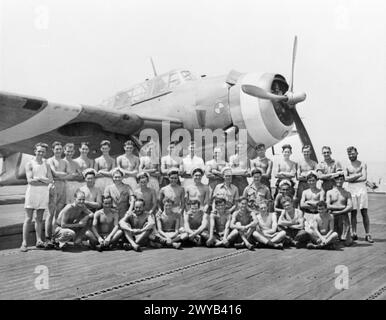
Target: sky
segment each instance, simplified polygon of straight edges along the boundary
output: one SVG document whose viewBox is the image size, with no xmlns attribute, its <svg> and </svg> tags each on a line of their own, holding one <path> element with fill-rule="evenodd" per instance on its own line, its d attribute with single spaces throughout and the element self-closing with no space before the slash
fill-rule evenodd
<svg viewBox="0 0 386 320">
<path fill-rule="evenodd" d="M 243 72 L 265 72 L 280 73 L 289 79 L 294 35 L 298 35 L 298 44 L 294 88 L 307 93 L 307 100 L 297 107 L 320 158 L 321 146 L 328 145 L 332 146 L 333 156 L 339 159 L 346 158 L 346 146 L 356 145 L 362 160 L 384 162 L 386 168 L 386 120 L 386 99 L 384 93 L 386 86 L 386 2 L 381 0 L 278 1 L 235 0 L 13 0 L 0 0 L 0 90 L 42 97 L 54 102 L 96 104 L 120 90 L 153 76 L 149 56 L 153 58 L 159 73 L 176 68 L 186 68 L 199 75 L 213 76 L 226 74 L 233 69 Z M 300 153 L 300 143 L 294 142 L 294 152 Z"/>
</svg>

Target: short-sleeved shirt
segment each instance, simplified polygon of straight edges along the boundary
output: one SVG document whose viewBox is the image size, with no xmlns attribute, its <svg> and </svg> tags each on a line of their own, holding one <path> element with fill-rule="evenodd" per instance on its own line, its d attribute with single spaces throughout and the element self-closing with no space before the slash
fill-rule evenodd
<svg viewBox="0 0 386 320">
<path fill-rule="evenodd" d="M 122 187 L 120 191 L 115 184 L 111 184 L 106 187 L 104 192 L 104 196 L 111 196 L 113 200 L 113 207 L 117 209 L 120 218 L 124 215 L 129 208 L 130 206 L 130 199 L 133 194 L 133 192 L 130 186 L 126 185 L 122 185 Z"/>
<path fill-rule="evenodd" d="M 231 184 L 228 188 L 225 183 L 219 183 L 215 188 L 213 192 L 213 197 L 222 197 L 226 199 L 226 207 L 227 209 L 232 207 L 238 199 L 239 197 L 239 193 L 238 189 L 235 185 Z"/>
<path fill-rule="evenodd" d="M 244 189 L 243 196 L 248 198 L 248 200 L 253 199 L 257 201 L 260 201 L 264 199 L 267 200 L 271 200 L 270 191 L 268 187 L 266 185 L 262 184 L 258 187 L 253 183 L 252 182 L 249 186 Z"/>
</svg>

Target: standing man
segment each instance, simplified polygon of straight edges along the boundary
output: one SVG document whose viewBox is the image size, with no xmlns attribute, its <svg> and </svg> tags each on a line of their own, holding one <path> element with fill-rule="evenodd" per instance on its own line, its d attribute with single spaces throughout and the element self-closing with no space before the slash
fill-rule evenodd
<svg viewBox="0 0 386 320">
<path fill-rule="evenodd" d="M 58 216 L 59 212 L 63 209 L 66 204 L 66 182 L 65 178 L 67 177 L 67 166 L 66 161 L 62 160 L 63 149 L 62 144 L 56 140 L 52 145 L 53 156 L 47 160 L 47 163 L 50 167 L 54 182 L 54 188 L 50 188 L 48 215 L 45 221 L 45 226 L 46 244 L 48 248 L 54 246 L 51 240 L 55 222 Z"/>
<path fill-rule="evenodd" d="M 160 182 L 160 186 L 163 187 L 169 184 L 170 182 L 168 178 L 168 173 L 171 168 L 177 168 L 181 173 L 183 168 L 182 165 L 182 158 L 178 156 L 175 152 L 175 143 L 171 142 L 167 148 L 168 152 L 169 153 L 165 156 L 161 157 L 161 165 L 162 181 Z"/>
<path fill-rule="evenodd" d="M 121 169 L 124 174 L 124 178 L 121 182 L 130 186 L 132 190 L 135 190 L 138 186 L 136 181 L 136 177 L 139 171 L 139 166 L 140 162 L 138 157 L 133 153 L 134 149 L 133 141 L 129 140 L 124 143 L 124 149 L 125 153 L 117 158 L 117 167 Z"/>
<path fill-rule="evenodd" d="M 145 149 L 146 155 L 141 157 L 140 156 L 139 168 L 139 172 L 146 172 L 148 175 L 149 180 L 148 183 L 149 187 L 155 190 L 156 194 L 158 195 L 160 189 L 159 182 L 160 171 L 159 168 L 159 163 L 153 163 L 152 158 L 152 154 L 153 150 L 152 146 L 155 144 L 153 143 L 154 144 L 149 144 L 145 146 L 146 147 L 141 150 Z M 158 158 L 157 161 L 159 160 Z"/>
<path fill-rule="evenodd" d="M 242 149 L 242 145 L 237 143 L 236 148 L 236 153 L 229 158 L 229 166 L 231 167 L 233 176 L 232 183 L 238 188 L 239 194 L 243 194 L 244 190 L 248 185 L 248 183 L 247 178 L 249 173 L 248 170 L 248 159 L 246 153 L 245 155 L 241 155 L 240 153 Z"/>
<path fill-rule="evenodd" d="M 185 157 L 183 158 L 182 163 L 182 170 L 183 168 L 182 176 L 184 179 L 183 183 L 183 187 L 186 189 L 187 186 L 193 184 L 192 170 L 198 167 L 202 169 L 203 171 L 205 170 L 205 166 L 204 162 L 202 158 L 195 155 L 195 143 L 193 140 L 190 144 L 189 149 L 189 154 Z"/>
<path fill-rule="evenodd" d="M 271 183 L 270 181 L 272 173 L 273 163 L 270 159 L 266 157 L 266 149 L 265 144 L 261 143 L 256 146 L 257 157 L 255 159 L 251 159 L 250 162 L 250 166 L 251 170 L 254 168 L 260 168 L 262 171 L 261 183 L 262 183 L 268 187 L 271 193 Z"/>
<path fill-rule="evenodd" d="M 337 161 L 331 158 L 331 149 L 329 146 L 325 146 L 322 148 L 322 152 L 324 160 L 319 163 L 316 170 L 318 174 L 318 178 L 322 180 L 322 188 L 325 193 L 333 188 L 335 184 L 335 178 L 340 175 L 343 169 L 342 165 Z"/>
<path fill-rule="evenodd" d="M 24 207 L 26 211 L 26 214 L 23 226 L 23 241 L 20 250 L 24 252 L 28 251 L 27 246 L 28 231 L 33 215 L 34 210 L 36 210 L 35 228 L 36 234 L 36 248 L 45 248 L 44 244 L 42 240 L 42 233 L 43 215 L 45 210 L 48 209 L 49 199 L 49 185 L 53 183 L 52 175 L 49 166 L 44 159 L 48 146 L 43 143 L 39 143 L 34 146 L 35 158 L 26 163 L 26 175 L 28 184 L 25 197 L 25 203 Z"/>
<path fill-rule="evenodd" d="M 74 147 L 74 143 L 67 143 L 64 148 L 64 152 L 65 156 L 64 160 L 66 163 L 68 176 L 66 178 L 66 203 L 68 204 L 73 202 L 74 198 L 75 191 L 81 187 L 81 182 L 83 181 L 83 177 L 81 169 L 79 164 L 73 158 L 75 150 Z"/>
<path fill-rule="evenodd" d="M 351 218 L 352 236 L 353 240 L 357 240 L 357 210 L 359 209 L 362 215 L 364 228 L 366 233 L 365 240 L 370 243 L 374 242 L 370 234 L 370 223 L 368 213 L 368 198 L 366 182 L 367 178 L 367 165 L 357 159 L 358 153 L 355 147 L 352 146 L 347 148 L 347 151 L 350 162 L 350 165 L 345 169 L 346 181 L 348 182 L 347 189 L 351 194 L 352 197 L 353 209 L 351 213 Z"/>
<path fill-rule="evenodd" d="M 94 160 L 94 168 L 97 173 L 95 186 L 100 189 L 103 194 L 105 189 L 109 185 L 113 183 L 112 175 L 112 171 L 116 166 L 115 159 L 110 156 L 111 144 L 109 140 L 103 140 L 100 144 L 100 148 L 102 155 Z"/>
<path fill-rule="evenodd" d="M 290 192 L 289 193 L 292 198 L 295 194 L 294 186 L 295 184 L 293 180 L 296 178 L 297 163 L 291 160 L 290 158 L 292 154 L 292 146 L 288 144 L 282 145 L 282 150 L 283 158 L 279 161 L 276 176 L 275 174 L 276 179 L 277 177 L 275 194 L 274 199 L 279 192 L 279 184 L 283 179 L 287 179 L 291 184 Z"/>
<path fill-rule="evenodd" d="M 223 182 L 221 171 L 226 165 L 225 161 L 222 157 L 222 152 L 220 147 L 216 147 L 213 151 L 214 155 L 212 160 L 206 162 L 205 175 L 208 177 L 210 190 L 212 193 L 213 191 L 218 184 Z"/>
<path fill-rule="evenodd" d="M 299 203 L 302 197 L 302 195 L 303 191 L 309 188 L 309 185 L 307 181 L 307 177 L 309 173 L 316 170 L 318 165 L 315 161 L 310 158 L 311 154 L 311 146 L 309 145 L 304 145 L 302 148 L 303 157 L 304 158 L 299 161 L 297 171 L 297 175 L 299 183 L 298 182 L 297 194 L 296 198 L 298 203 Z"/>
<path fill-rule="evenodd" d="M 348 213 L 352 211 L 352 198 L 350 193 L 343 188 L 343 184 L 345 179 L 343 172 L 342 171 L 336 174 L 338 175 L 335 178 L 335 184 L 333 188 L 327 192 L 326 199 L 327 197 L 327 209 L 329 209 L 334 217 L 334 230 L 338 233 L 340 240 L 344 242 L 346 246 L 351 246 L 353 242 L 350 231 L 350 222 Z"/>
</svg>

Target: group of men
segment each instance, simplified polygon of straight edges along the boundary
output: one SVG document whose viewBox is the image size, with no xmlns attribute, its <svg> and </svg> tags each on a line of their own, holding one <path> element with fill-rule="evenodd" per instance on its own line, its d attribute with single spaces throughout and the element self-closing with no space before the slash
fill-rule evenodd
<svg viewBox="0 0 386 320">
<path fill-rule="evenodd" d="M 350 165 L 344 168 L 339 162 L 331 158 L 331 148 L 326 146 L 322 148 L 324 160 L 318 164 L 311 159 L 311 146 L 302 146 L 303 159 L 297 163 L 291 160 L 292 148 L 289 144 L 282 147 L 283 158 L 277 163 L 275 193 L 272 197 L 271 181 L 273 162 L 265 156 L 265 144 L 256 145 L 256 159 L 248 159 L 241 155 L 241 146 L 237 146 L 235 154 L 226 162 L 221 148 L 215 147 L 213 159 L 206 162 L 196 154 L 194 141 L 189 145 L 189 154 L 183 159 L 176 154 L 176 145 L 172 143 L 168 146 L 168 154 L 161 158 L 160 164 L 151 157 L 152 149 L 148 148 L 140 158 L 134 154 L 135 144 L 129 140 L 123 146 L 125 153 L 115 158 L 110 156 L 110 142 L 106 139 L 100 143 L 101 156 L 93 160 L 88 157 L 89 143 L 81 143 L 78 158 L 74 159 L 75 146 L 72 142 L 62 145 L 59 141 L 52 144 L 53 157 L 44 159 L 49 147 L 41 142 L 35 146 L 35 157 L 25 166 L 28 183 L 25 200 L 26 217 L 23 227 L 23 240 L 20 251 L 26 252 L 28 231 L 35 209 L 36 248 L 66 248 L 69 244 L 80 245 L 87 243 L 91 248 L 100 251 L 116 248 L 139 251 L 145 246 L 157 248 L 166 247 L 178 249 L 191 245 L 204 245 L 210 247 L 245 247 L 253 251 L 255 247 L 268 247 L 280 249 L 287 245 L 312 249 L 334 249 L 338 241 L 349 247 L 357 238 L 357 209 L 361 211 L 366 234 L 364 239 L 372 244 L 368 214 L 367 181 L 367 166 L 357 159 L 358 151 L 354 146 L 347 149 Z M 43 213 L 48 210 L 45 222 L 45 238 L 43 242 Z M 342 186 L 347 181 L 347 190 Z M 322 183 L 319 189 L 318 180 Z"/>
</svg>

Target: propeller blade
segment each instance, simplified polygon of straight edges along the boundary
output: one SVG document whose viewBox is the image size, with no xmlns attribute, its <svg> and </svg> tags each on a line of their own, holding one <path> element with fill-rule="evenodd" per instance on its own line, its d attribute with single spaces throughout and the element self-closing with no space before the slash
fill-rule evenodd
<svg viewBox="0 0 386 320">
<path fill-rule="evenodd" d="M 297 36 L 295 36 L 294 41 L 293 48 L 292 63 L 291 74 L 291 78 L 289 90 L 291 92 L 293 92 L 294 76 L 294 71 L 296 58 L 297 48 Z"/>
<path fill-rule="evenodd" d="M 247 94 L 257 98 L 264 99 L 266 99 L 276 101 L 287 101 L 288 97 L 283 95 L 281 96 L 270 93 L 259 87 L 251 85 L 242 85 L 242 91 Z"/>
<path fill-rule="evenodd" d="M 292 108 L 291 110 L 296 128 L 298 132 L 302 145 L 310 145 L 312 154 L 311 155 L 311 159 L 317 162 L 317 158 L 312 142 L 304 125 L 296 109 Z"/>
</svg>

